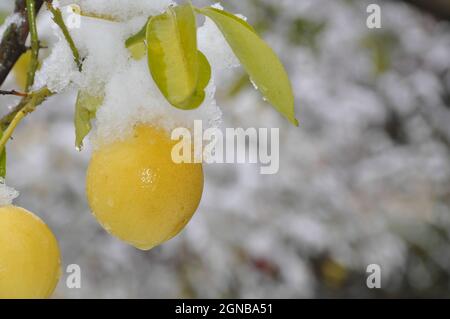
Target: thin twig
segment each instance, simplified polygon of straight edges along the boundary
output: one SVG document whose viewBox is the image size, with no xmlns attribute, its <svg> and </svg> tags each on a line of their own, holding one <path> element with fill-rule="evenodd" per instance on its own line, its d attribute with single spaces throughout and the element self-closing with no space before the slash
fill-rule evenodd
<svg viewBox="0 0 450 319">
<path fill-rule="evenodd" d="M 48 10 L 52 13 L 53 17 L 53 21 L 58 25 L 62 32 L 72 51 L 73 56 L 76 64 L 80 72 L 81 70 L 82 72 L 82 64 L 79 52 L 71 36 L 67 27 L 64 22 L 61 11 L 57 8 L 56 8 L 52 5 L 51 0 L 47 0 L 46 3 Z"/>
<path fill-rule="evenodd" d="M 25 97 L 29 95 L 26 93 L 21 92 L 14 90 L 4 91 L 6 90 L 0 90 L 0 95 L 12 95 L 16 96 Z"/>
<path fill-rule="evenodd" d="M 25 117 L 26 114 L 23 108 L 22 110 L 17 113 L 7 128 L 3 133 L 2 137 L 0 140 L 0 149 L 3 152 L 5 146 L 17 126 L 21 120 Z"/>
<path fill-rule="evenodd" d="M 24 117 L 28 114 L 34 111 L 38 105 L 42 104 L 45 100 L 53 94 L 48 88 L 45 87 L 41 89 L 30 93 L 25 97 L 21 101 L 14 109 L 14 110 L 1 119 L 0 120 L 0 126 L 4 131 L 3 135 L 0 140 L 0 150 L 4 150 L 3 149 L 17 126 Z"/>
<path fill-rule="evenodd" d="M 31 38 L 31 49 L 32 55 L 27 77 L 26 93 L 31 87 L 34 83 L 35 74 L 38 66 L 39 47 L 40 48 L 36 22 L 36 11 L 35 0 L 26 0 L 27 12 L 28 19 Z"/>
</svg>

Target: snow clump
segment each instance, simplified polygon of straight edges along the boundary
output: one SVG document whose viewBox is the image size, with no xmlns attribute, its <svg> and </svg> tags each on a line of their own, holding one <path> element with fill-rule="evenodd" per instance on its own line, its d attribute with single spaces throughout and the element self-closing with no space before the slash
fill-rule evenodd
<svg viewBox="0 0 450 319">
<path fill-rule="evenodd" d="M 104 95 L 103 103 L 97 111 L 95 129 L 92 135 L 94 141 L 112 141 L 126 137 L 131 134 L 134 125 L 141 123 L 159 126 L 169 131 L 179 126 L 192 128 L 194 120 L 202 120 L 204 128 L 220 126 L 222 114 L 215 101 L 217 74 L 222 70 L 238 66 L 238 61 L 216 25 L 207 18 L 198 31 L 198 46 L 211 63 L 213 76 L 206 90 L 206 99 L 197 110 L 184 111 L 175 108 L 168 103 L 154 82 L 149 72 L 146 58 L 137 61 L 133 59 L 124 44 L 127 38 L 139 31 L 146 22 L 149 16 L 163 13 L 174 2 L 167 0 L 127 2 L 126 7 L 121 0 L 77 0 L 59 2 L 66 24 L 75 26 L 70 28 L 70 33 L 83 59 L 83 67 L 81 73 L 78 69 L 69 46 L 57 26 L 48 27 L 48 20 L 52 17 L 46 9 L 41 12 L 38 23 L 40 38 L 44 39 L 50 50 L 36 76 L 35 89 L 47 86 L 50 90 L 58 93 L 67 90 L 83 90 L 95 95 Z M 76 4 L 88 16 L 78 15 L 73 9 Z M 77 18 L 79 23 L 74 23 Z"/>
</svg>

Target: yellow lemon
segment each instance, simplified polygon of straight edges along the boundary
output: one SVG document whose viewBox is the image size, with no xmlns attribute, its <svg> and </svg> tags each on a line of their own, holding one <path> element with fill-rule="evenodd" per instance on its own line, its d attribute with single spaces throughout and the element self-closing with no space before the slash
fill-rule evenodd
<svg viewBox="0 0 450 319">
<path fill-rule="evenodd" d="M 172 238 L 182 230 L 194 214 L 201 199 L 203 188 L 203 173 L 202 164 L 176 164 L 172 161 L 171 154 L 172 148 L 175 143 L 166 131 L 154 127 L 141 125 L 135 128 L 133 135 L 125 140 L 118 141 L 100 146 L 93 154 L 87 173 L 87 198 L 93 213 L 100 223 L 107 231 L 139 249 L 148 250 L 157 245 Z"/>
<path fill-rule="evenodd" d="M 20 207 L 10 205 L 0 207 L 0 298 L 47 298 L 51 296 L 58 282 L 60 275 L 60 253 L 56 239 L 53 234 L 44 222 L 32 213 Z"/>
</svg>

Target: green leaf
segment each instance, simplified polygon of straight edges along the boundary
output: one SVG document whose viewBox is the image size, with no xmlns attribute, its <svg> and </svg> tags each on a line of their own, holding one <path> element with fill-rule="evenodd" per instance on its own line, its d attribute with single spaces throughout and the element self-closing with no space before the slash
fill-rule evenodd
<svg viewBox="0 0 450 319">
<path fill-rule="evenodd" d="M 147 52 L 147 47 L 145 43 L 146 35 L 147 24 L 149 22 L 146 22 L 146 24 L 142 27 L 140 31 L 127 39 L 125 43 L 126 48 L 128 48 L 132 56 L 135 60 L 139 60 L 145 56 Z"/>
<path fill-rule="evenodd" d="M 140 42 L 129 46 L 128 48 L 131 54 L 132 58 L 136 60 L 140 60 L 145 56 L 147 52 L 147 48 L 144 42 Z"/>
<path fill-rule="evenodd" d="M 81 150 L 83 143 L 84 138 L 88 135 L 92 127 L 91 120 L 95 118 L 95 115 L 98 108 L 103 102 L 103 95 L 99 96 L 95 96 L 90 94 L 85 91 L 80 90 L 78 93 L 75 110 L 75 115 L 74 119 L 76 138 L 75 144 L 77 148 Z"/>
<path fill-rule="evenodd" d="M 148 21 L 147 21 L 143 27 L 141 28 L 139 32 L 130 37 L 126 40 L 125 44 L 127 48 L 132 45 L 137 43 L 144 42 L 145 40 Z"/>
<path fill-rule="evenodd" d="M 148 52 L 148 63 L 151 75 L 161 92 L 172 105 L 181 109 L 192 109 L 198 106 L 198 99 L 194 98 L 198 94 L 197 90 L 199 86 L 199 56 L 197 48 L 197 39 L 196 18 L 192 6 L 188 4 L 178 6 L 169 8 L 165 13 L 151 18 L 147 26 L 146 33 Z M 193 99 L 196 103 L 192 104 Z"/>
<path fill-rule="evenodd" d="M 263 95 L 265 99 L 269 102 L 285 117 L 294 125 L 298 127 L 298 122 L 295 116 L 294 97 L 291 84 L 286 71 L 279 59 L 272 49 L 255 33 L 253 28 L 245 21 L 225 11 L 210 7 L 197 9 L 198 12 L 212 19 L 221 31 L 235 54 L 250 77 L 252 81 Z"/>
<path fill-rule="evenodd" d="M 2 25 L 7 17 L 8 15 L 6 12 L 0 11 L 0 25 Z"/>
<path fill-rule="evenodd" d="M 178 106 L 182 109 L 193 109 L 199 107 L 203 102 L 205 98 L 205 89 L 210 81 L 212 72 L 210 64 L 206 57 L 202 52 L 198 51 L 199 67 L 199 77 L 196 90 L 194 94 L 187 100 Z"/>
<path fill-rule="evenodd" d="M 212 72 L 210 64 L 205 55 L 200 51 L 198 51 L 199 67 L 199 76 L 197 88 L 197 91 L 204 91 L 204 90 L 207 86 L 211 78 Z"/>
<path fill-rule="evenodd" d="M 0 157 L 0 177 L 4 179 L 6 176 L 6 147 L 4 147 L 3 150 L 0 151 L 1 152 Z M 3 135 L 3 131 L 0 130 L 0 139 Z"/>
</svg>

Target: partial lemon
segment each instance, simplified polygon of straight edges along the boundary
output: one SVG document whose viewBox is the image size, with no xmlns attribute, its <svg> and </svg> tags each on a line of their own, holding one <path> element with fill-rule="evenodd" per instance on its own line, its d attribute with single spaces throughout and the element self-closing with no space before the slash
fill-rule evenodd
<svg viewBox="0 0 450 319">
<path fill-rule="evenodd" d="M 60 253 L 56 239 L 51 231 L 44 222 L 31 212 L 19 207 L 9 205 L 0 207 L 0 298 L 47 298 L 51 296 L 58 282 L 60 275 Z"/>
<path fill-rule="evenodd" d="M 13 73 L 15 77 L 17 84 L 23 92 L 26 89 L 27 79 L 27 73 L 31 62 L 31 58 L 32 56 L 31 51 L 27 51 L 26 53 L 22 54 L 16 63 L 13 68 Z"/>
</svg>

